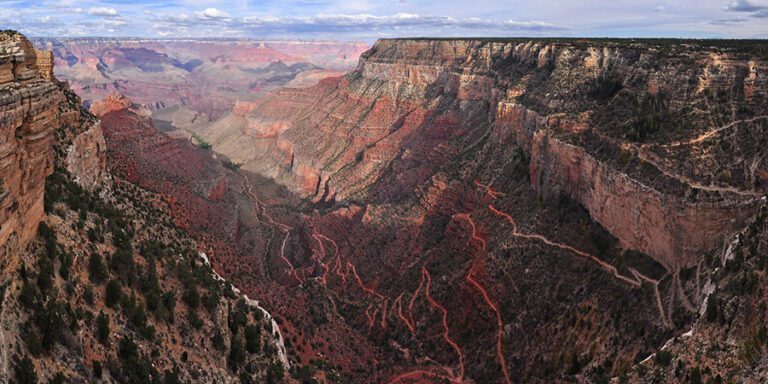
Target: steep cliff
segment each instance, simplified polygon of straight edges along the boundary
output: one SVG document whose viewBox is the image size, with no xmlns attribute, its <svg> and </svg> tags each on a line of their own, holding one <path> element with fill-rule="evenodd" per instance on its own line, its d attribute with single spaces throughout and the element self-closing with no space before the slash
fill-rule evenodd
<svg viewBox="0 0 768 384">
<path fill-rule="evenodd" d="M 0 34 L 2 73 L 2 86 L 3 91 L 0 109 L 3 117 L 1 130 L 4 136 L 2 168 L 0 173 L 3 183 L 2 235 L 0 235 L 0 246 L 3 250 L 3 270 L 15 267 L 11 262 L 15 257 L 11 250 L 22 250 L 35 234 L 38 224 L 43 217 L 44 179 L 54 170 L 54 142 L 60 141 L 55 148 L 69 152 L 67 159 L 61 161 L 85 187 L 93 187 L 104 176 L 106 148 L 97 122 L 80 112 L 79 98 L 52 77 L 53 59 L 50 53 L 35 50 L 23 36 L 13 33 Z"/>
<path fill-rule="evenodd" d="M 58 124 L 56 86 L 40 76 L 37 68 L 35 52 L 30 43 L 18 34 L 4 33 L 0 35 L 0 85 L 3 91 L 0 97 L 0 110 L 2 114 L 2 167 L 0 171 L 3 186 L 0 240 L 2 251 L 2 271 L 16 268 L 12 261 L 36 233 L 37 226 L 44 214 L 43 209 L 44 178 L 53 171 L 52 147 L 54 127 Z"/>
</svg>

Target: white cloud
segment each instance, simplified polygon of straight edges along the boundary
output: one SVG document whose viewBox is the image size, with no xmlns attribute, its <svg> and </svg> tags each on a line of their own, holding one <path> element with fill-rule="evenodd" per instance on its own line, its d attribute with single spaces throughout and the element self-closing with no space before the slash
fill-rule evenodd
<svg viewBox="0 0 768 384">
<path fill-rule="evenodd" d="M 119 16 L 119 12 L 114 8 L 102 7 L 91 7 L 88 12 L 89 15 L 107 17 L 115 17 Z"/>
<path fill-rule="evenodd" d="M 198 12 L 197 15 L 203 18 L 210 19 L 225 19 L 229 18 L 229 14 L 225 12 L 215 8 L 208 8 L 201 12 Z"/>
</svg>

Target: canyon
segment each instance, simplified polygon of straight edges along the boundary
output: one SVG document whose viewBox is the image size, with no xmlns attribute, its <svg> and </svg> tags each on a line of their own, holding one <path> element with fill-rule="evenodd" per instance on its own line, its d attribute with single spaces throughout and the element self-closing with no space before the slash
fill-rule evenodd
<svg viewBox="0 0 768 384">
<path fill-rule="evenodd" d="M 759 382 L 765 375 L 765 222 L 768 163 L 767 57 L 751 41 L 571 39 L 379 39 L 370 49 L 360 44 L 338 43 L 55 39 L 36 39 L 36 47 L 53 49 L 53 55 L 36 51 L 20 35 L 8 35 L 10 55 L 2 75 L 12 96 L 7 103 L 26 112 L 2 112 L 9 136 L 2 174 L 11 201 L 3 202 L 4 271 L 7 275 L 29 260 L 19 256 L 24 246 L 45 247 L 36 227 L 42 219 L 62 238 L 77 238 L 77 216 L 63 203 L 44 209 L 43 179 L 60 180 L 64 168 L 74 183 L 97 194 L 109 179 L 120 204 L 128 204 L 136 228 L 154 228 L 134 238 L 145 240 L 158 231 L 175 253 L 177 243 L 187 244 L 179 260 L 204 256 L 191 264 L 238 287 L 237 293 L 222 293 L 213 313 L 230 313 L 226 320 L 207 316 L 191 348 L 230 351 L 224 360 L 193 353 L 184 361 L 174 340 L 182 337 L 178 327 L 164 327 L 159 344 L 171 352 L 155 361 L 164 368 L 180 364 L 185 378 L 202 369 L 208 382 L 277 378 L 288 381 L 421 383 L 432 382 L 673 382 L 723 378 Z M 230 364 L 245 333 L 231 322 L 248 298 L 259 298 L 245 321 L 269 332 L 258 340 L 271 346 L 250 356 L 245 369 Z M 166 257 L 159 270 L 164 289 L 189 284 Z M 87 113 L 68 86 L 55 82 L 52 70 L 86 98 Z M 119 251 L 121 235 L 112 233 L 110 245 L 92 246 Z M 194 324 L 194 306 L 179 311 Z M 72 188 L 44 188 L 66 196 Z"/>
<path fill-rule="evenodd" d="M 235 105 L 247 105 L 272 89 L 289 84 L 293 86 L 311 86 L 323 77 L 340 75 L 354 67 L 360 54 L 369 48 L 368 44 L 357 42 L 227 39 L 184 39 L 34 38 L 33 42 L 37 48 L 52 53 L 57 78 L 68 82 L 71 88 L 83 98 L 87 106 L 115 92 L 122 94 L 152 111 L 158 127 L 184 134 L 192 126 L 202 126 L 213 124 L 230 112 Z"/>
</svg>

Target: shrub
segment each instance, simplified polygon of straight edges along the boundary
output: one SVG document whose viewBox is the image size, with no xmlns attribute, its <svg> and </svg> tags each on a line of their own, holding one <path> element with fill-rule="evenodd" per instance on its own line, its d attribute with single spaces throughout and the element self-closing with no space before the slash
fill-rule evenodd
<svg viewBox="0 0 768 384">
<path fill-rule="evenodd" d="M 192 310 L 191 309 L 188 313 L 188 319 L 189 323 L 193 328 L 198 329 L 198 330 L 202 328 L 203 324 L 203 323 L 196 311 Z"/>
<path fill-rule="evenodd" d="M 662 366 L 666 366 L 670 364 L 672 360 L 672 356 L 671 352 L 665 350 L 661 350 L 655 355 L 654 360 L 657 365 Z"/>
<path fill-rule="evenodd" d="M 58 372 L 49 382 L 49 384 L 63 384 L 66 382 L 66 378 L 62 372 Z"/>
<path fill-rule="evenodd" d="M 593 80 L 589 94 L 589 96 L 598 101 L 604 101 L 612 97 L 622 89 L 622 82 L 620 76 L 613 69 L 609 69 L 599 74 L 594 80 Z"/>
<path fill-rule="evenodd" d="M 181 384 L 182 382 L 180 378 L 180 369 L 176 366 L 175 365 L 172 371 L 166 370 L 164 372 L 164 379 L 163 383 L 166 384 Z"/>
<path fill-rule="evenodd" d="M 119 282 L 115 280 L 110 280 L 106 286 L 105 291 L 105 296 L 104 300 L 107 307 L 111 308 L 115 306 L 120 300 L 122 295 L 122 291 L 121 286 Z"/>
<path fill-rule="evenodd" d="M 124 379 L 124 382 L 130 384 L 159 383 L 159 374 L 153 367 L 150 361 L 140 355 L 138 347 L 133 340 L 126 336 L 120 341 L 118 353 L 121 364 L 121 373 Z"/>
<path fill-rule="evenodd" d="M 44 307 L 34 314 L 34 319 L 35 323 L 40 330 L 42 335 L 42 348 L 47 351 L 51 349 L 55 343 L 63 339 L 64 335 L 62 331 L 66 329 L 65 312 L 64 304 L 56 300 L 50 299 Z"/>
<path fill-rule="evenodd" d="M 102 377 L 103 372 L 102 365 L 100 361 L 96 360 L 97 361 L 93 361 L 93 374 L 94 378 L 99 379 Z"/>
<path fill-rule="evenodd" d="M 27 356 L 26 356 L 17 363 L 14 369 L 15 370 L 16 382 L 19 384 L 37 384 L 38 380 L 34 365 L 31 359 Z"/>
<path fill-rule="evenodd" d="M 637 97 L 635 107 L 635 119 L 628 133 L 629 138 L 636 141 L 643 141 L 650 135 L 666 127 L 670 122 L 669 100 L 663 92 L 656 94 L 647 94 L 643 97 Z"/>
<path fill-rule="evenodd" d="M 182 295 L 182 299 L 189 308 L 194 310 L 199 306 L 200 300 L 198 292 L 195 286 L 188 286 Z"/>
<path fill-rule="evenodd" d="M 133 259 L 132 251 L 124 249 L 118 249 L 111 258 L 110 263 L 110 268 L 112 272 L 118 275 L 125 285 L 131 286 L 135 280 L 137 273 L 137 268 L 134 260 Z"/>
<path fill-rule="evenodd" d="M 261 348 L 261 336 L 260 327 L 253 325 L 249 325 L 244 328 L 244 333 L 246 345 L 246 349 L 250 354 L 257 353 Z"/>
<path fill-rule="evenodd" d="M 38 335 L 34 330 L 30 330 L 27 335 L 25 340 L 29 353 L 36 357 L 40 356 L 43 350 L 41 341 Z"/>
<path fill-rule="evenodd" d="M 268 384 L 276 384 L 282 381 L 285 374 L 282 364 L 274 363 L 269 366 L 267 373 L 267 376 L 266 380 Z"/>
<path fill-rule="evenodd" d="M 109 323 L 109 317 L 102 312 L 101 310 L 96 320 L 96 334 L 97 338 L 102 344 L 106 344 L 108 340 L 110 332 Z"/>
<path fill-rule="evenodd" d="M 90 255 L 89 261 L 89 274 L 91 281 L 98 283 L 102 283 L 107 277 L 107 271 L 103 261 L 102 254 L 95 252 Z"/>
<path fill-rule="evenodd" d="M 233 372 L 237 372 L 242 364 L 244 363 L 246 355 L 244 346 L 242 342 L 236 334 L 232 336 L 230 347 L 230 350 L 227 361 L 229 367 Z"/>
</svg>

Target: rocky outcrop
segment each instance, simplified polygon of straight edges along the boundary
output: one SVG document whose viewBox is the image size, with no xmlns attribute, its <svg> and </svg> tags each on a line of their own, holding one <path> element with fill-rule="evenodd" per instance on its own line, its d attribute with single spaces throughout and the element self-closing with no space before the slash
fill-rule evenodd
<svg viewBox="0 0 768 384">
<path fill-rule="evenodd" d="M 46 80 L 51 81 L 56 80 L 53 73 L 54 65 L 54 61 L 53 52 L 49 51 L 44 51 L 35 49 L 36 63 L 41 77 L 42 77 Z"/>
<path fill-rule="evenodd" d="M 0 35 L 0 84 L 0 134 L 2 138 L 0 152 L 0 178 L 2 182 L 2 200 L 0 204 L 0 260 L 3 270 L 14 267 L 15 256 L 35 235 L 38 224 L 44 215 L 43 206 L 44 180 L 53 170 L 52 146 L 54 130 L 58 123 L 57 108 L 57 86 L 41 77 L 37 71 L 35 52 L 30 43 L 20 35 L 4 33 Z"/>
<path fill-rule="evenodd" d="M 91 189 L 98 185 L 107 177 L 106 170 L 106 145 L 100 124 L 93 124 L 91 128 L 77 135 L 73 141 L 67 152 L 66 165 L 67 171 L 74 176 L 77 183 L 86 188 Z"/>
<path fill-rule="evenodd" d="M 11 267 L 17 251 L 22 248 L 34 237 L 38 224 L 44 215 L 43 208 L 44 181 L 58 163 L 58 158 L 54 154 L 54 142 L 61 143 L 56 148 L 69 152 L 66 162 L 61 164 L 71 170 L 84 186 L 94 186 L 102 177 L 105 170 L 105 147 L 98 125 L 81 114 L 79 100 L 63 84 L 59 84 L 52 76 L 52 56 L 48 53 L 35 50 L 26 38 L 16 33 L 5 33 L 0 36 L 0 75 L 0 87 L 3 91 L 0 97 L 0 131 L 3 135 L 0 174 L 3 184 L 0 242 L 3 252 L 1 259 L 5 267 Z"/>
</svg>

